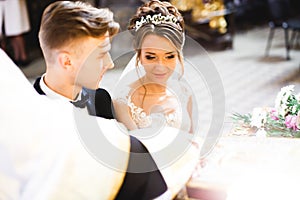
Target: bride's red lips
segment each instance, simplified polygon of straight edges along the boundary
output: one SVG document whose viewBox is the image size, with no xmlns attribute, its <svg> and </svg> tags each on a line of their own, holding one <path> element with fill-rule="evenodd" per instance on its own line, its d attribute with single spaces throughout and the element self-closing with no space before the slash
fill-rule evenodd
<svg viewBox="0 0 300 200">
<path fill-rule="evenodd" d="M 164 73 L 160 74 L 153 74 L 156 76 L 161 77 L 166 75 L 168 73 Z"/>
</svg>

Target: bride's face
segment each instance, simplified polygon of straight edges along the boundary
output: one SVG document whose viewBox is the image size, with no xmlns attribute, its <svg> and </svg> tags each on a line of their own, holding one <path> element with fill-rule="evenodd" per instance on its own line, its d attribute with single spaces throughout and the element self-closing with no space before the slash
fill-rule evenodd
<svg viewBox="0 0 300 200">
<path fill-rule="evenodd" d="M 163 37 L 151 34 L 145 37 L 143 42 L 141 46 L 141 50 L 140 59 L 141 63 L 144 67 L 146 73 L 145 78 L 147 82 L 153 82 L 163 84 L 165 84 L 169 78 L 172 74 L 176 67 L 178 59 L 178 54 L 175 46 L 167 39 Z"/>
</svg>

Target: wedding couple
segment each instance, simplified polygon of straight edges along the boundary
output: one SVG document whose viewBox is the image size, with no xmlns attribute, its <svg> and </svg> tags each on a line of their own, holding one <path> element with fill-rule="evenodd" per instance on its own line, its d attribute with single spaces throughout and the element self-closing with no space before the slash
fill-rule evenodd
<svg viewBox="0 0 300 200">
<path fill-rule="evenodd" d="M 111 12 L 100 8 L 97 13 L 86 15 L 82 14 L 90 11 L 86 8 L 79 11 L 70 9 L 67 13 L 62 2 L 54 11 L 49 8 L 45 12 L 42 19 L 39 37 L 47 68 L 46 73 L 34 83 L 34 87 L 39 93 L 55 99 L 64 99 L 71 102 L 77 107 L 81 106 L 80 102 L 85 101 L 88 113 L 94 115 L 110 119 L 115 118 L 122 123 L 130 130 L 147 127 L 151 125 L 152 118 L 149 113 L 163 113 L 168 125 L 183 129 L 189 132 L 193 131 L 191 116 L 192 106 L 192 99 L 186 88 L 178 85 L 179 81 L 170 78 L 174 73 L 176 67 L 180 67 L 180 73 L 184 72 L 182 50 L 184 42 L 184 23 L 182 17 L 175 7 L 170 7 L 170 4 L 154 1 L 139 8 L 135 16 L 131 19 L 129 28 L 134 35 L 134 47 L 136 55 L 126 67 L 139 71 L 144 70 L 144 74 L 134 72 L 135 78 L 131 77 L 127 83 L 122 82 L 123 88 L 119 88 L 113 106 L 110 96 L 106 90 L 99 88 L 99 83 L 107 69 L 112 69 L 114 65 L 109 53 L 111 47 L 110 40 L 118 32 L 119 24 L 113 21 Z M 170 90 L 180 89 L 182 95 L 178 103 L 178 97 Z"/>
<path fill-rule="evenodd" d="M 182 131 L 181 141 L 193 144 L 190 136 L 193 132 L 192 113 L 193 106 L 191 93 L 179 81 L 184 71 L 182 51 L 184 40 L 184 21 L 177 9 L 169 3 L 153 0 L 138 8 L 136 15 L 132 17 L 129 27 L 134 36 L 134 47 L 136 54 L 128 64 L 126 70 L 131 71 L 136 68 L 135 78 L 130 77 L 130 81 L 125 81 L 124 86 L 112 101 L 110 95 L 106 90 L 99 88 L 99 83 L 107 69 L 112 69 L 114 65 L 109 53 L 111 46 L 111 40 L 119 30 L 119 24 L 113 21 L 113 15 L 108 9 L 97 9 L 82 2 L 60 1 L 53 3 L 46 8 L 42 17 L 39 38 L 47 68 L 45 74 L 36 80 L 34 87 L 38 93 L 44 95 L 37 97 L 26 85 L 21 83 L 24 79 L 15 71 L 3 69 L 2 76 L 16 76 L 11 78 L 19 81 L 10 87 L 17 85 L 24 87 L 22 91 L 27 98 L 22 102 L 17 103 L 14 108 L 32 109 L 36 120 L 41 133 L 57 133 L 49 138 L 49 144 L 56 142 L 55 136 L 58 132 L 65 133 L 72 138 L 72 143 L 66 145 L 60 141 L 56 151 L 69 159 L 69 155 L 76 161 L 80 160 L 80 167 L 88 174 L 101 172 L 101 176 L 87 176 L 92 179 L 75 179 L 66 181 L 62 178 L 51 179 L 52 183 L 69 183 L 71 187 L 61 186 L 61 187 L 74 192 L 73 186 L 80 182 L 92 188 L 87 189 L 83 187 L 82 193 L 77 195 L 73 194 L 72 199 L 80 199 L 80 195 L 85 198 L 97 193 L 98 187 L 109 188 L 108 192 L 98 194 L 103 198 L 134 199 L 173 198 L 188 179 L 196 164 L 199 151 L 198 147 L 192 146 L 170 165 L 160 169 L 160 155 L 156 155 L 157 144 L 173 138 L 174 130 Z M 97 117 L 97 123 L 101 125 L 101 129 L 104 135 L 118 147 L 127 153 L 124 157 L 115 157 L 116 160 L 120 159 L 117 170 L 100 167 L 88 159 L 80 148 L 72 135 L 78 128 L 71 119 L 69 110 L 74 106 L 82 111 Z M 161 136 L 151 142 L 136 139 L 146 128 L 156 127 L 159 123 L 171 128 L 163 130 Z M 62 198 L 67 192 L 56 189 L 53 186 L 32 197 L 30 192 L 25 194 L 25 198 L 31 199 L 41 197 Z M 153 166 L 153 170 L 136 173 L 128 169 L 145 164 Z M 124 130 L 118 130 L 114 122 L 114 118 L 129 130 L 134 132 L 134 137 L 123 134 Z M 22 132 L 40 139 L 34 126 L 25 127 Z M 16 136 L 19 129 L 15 127 L 11 128 L 3 126 L 3 133 L 9 132 Z M 67 169 L 68 161 L 62 158 L 59 173 L 63 174 Z M 134 158 L 133 153 L 148 154 L 142 161 Z M 14 99 L 12 91 L 18 88 L 11 88 L 7 94 L 8 98 Z M 41 187 L 38 176 L 31 184 Z M 93 116 L 85 118 L 89 121 L 94 120 Z M 68 175 L 78 174 L 70 170 Z M 102 153 L 107 151 L 99 145 Z M 23 112 L 18 117 L 23 116 L 27 112 Z M 4 119 L 9 122 L 10 116 Z M 3 64 L 10 63 L 6 59 Z M 2 174 L 6 174 L 6 170 L 2 170 Z M 50 102 L 49 98 L 57 100 Z M 9 106 L 4 108 L 9 112 Z M 3 143 L 7 138 L 1 138 Z M 55 102 L 60 105 L 54 107 Z M 47 168 L 50 172 L 54 169 Z M 1 180 L 7 180 L 6 176 Z M 92 186 L 93 180 L 96 186 Z"/>
</svg>

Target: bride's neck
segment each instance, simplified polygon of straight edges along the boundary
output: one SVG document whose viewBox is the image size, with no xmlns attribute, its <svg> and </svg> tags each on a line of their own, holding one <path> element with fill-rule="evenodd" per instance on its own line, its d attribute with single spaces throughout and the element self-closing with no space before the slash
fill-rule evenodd
<svg viewBox="0 0 300 200">
<path fill-rule="evenodd" d="M 146 78 L 145 76 L 140 79 L 140 84 L 144 87 L 142 88 L 146 88 L 148 94 L 149 93 L 165 93 L 167 89 L 166 84 L 167 83 L 161 83 L 149 82 Z"/>
<path fill-rule="evenodd" d="M 143 84 L 143 87 L 141 87 L 141 90 L 144 90 L 146 89 L 147 94 L 165 94 L 167 89 L 165 85 L 154 83 L 150 83 L 146 84 Z M 142 91 L 144 92 L 146 91 Z"/>
</svg>

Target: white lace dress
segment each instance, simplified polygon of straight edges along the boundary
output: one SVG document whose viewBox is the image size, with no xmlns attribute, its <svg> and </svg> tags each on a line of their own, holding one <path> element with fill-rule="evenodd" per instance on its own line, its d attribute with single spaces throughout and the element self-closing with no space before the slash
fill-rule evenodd
<svg viewBox="0 0 300 200">
<path fill-rule="evenodd" d="M 169 98 L 172 102 L 176 102 L 172 105 L 174 106 L 160 104 L 159 107 L 161 107 L 160 111 L 154 111 L 147 114 L 144 109 L 134 104 L 131 99 L 132 87 L 126 86 L 122 91 L 115 99 L 117 102 L 126 104 L 129 108 L 131 117 L 138 127 L 138 128 L 155 127 L 168 126 L 180 129 L 189 132 L 191 129 L 191 121 L 190 116 L 188 110 L 188 103 L 191 96 L 187 89 L 181 85 L 177 84 L 172 84 L 172 87 L 168 87 L 165 98 Z"/>
</svg>

